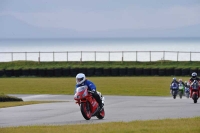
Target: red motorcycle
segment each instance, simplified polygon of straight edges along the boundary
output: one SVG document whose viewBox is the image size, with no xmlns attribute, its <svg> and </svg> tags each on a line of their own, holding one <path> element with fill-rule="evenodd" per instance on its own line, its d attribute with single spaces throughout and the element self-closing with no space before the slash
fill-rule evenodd
<svg viewBox="0 0 200 133">
<path fill-rule="evenodd" d="M 193 95 L 191 95 L 194 102 L 194 104 L 195 102 L 196 104 L 199 97 L 199 93 L 198 95 L 199 91 L 199 84 L 197 80 L 194 80 L 191 84 L 190 88 L 191 86 L 190 90 L 191 88 L 191 94 Z"/>
<path fill-rule="evenodd" d="M 99 119 L 103 119 L 105 115 L 105 113 L 104 108 L 100 109 L 98 102 L 97 102 L 94 97 L 93 99 L 92 92 L 93 91 L 89 91 L 87 86 L 82 86 L 77 88 L 74 96 L 74 100 L 75 100 L 77 104 L 79 104 L 81 112 L 83 116 L 86 120 L 90 120 L 91 118 L 91 117 L 95 116 Z M 104 104 L 104 97 L 102 95 L 100 96 L 102 99 L 102 104 Z"/>
</svg>

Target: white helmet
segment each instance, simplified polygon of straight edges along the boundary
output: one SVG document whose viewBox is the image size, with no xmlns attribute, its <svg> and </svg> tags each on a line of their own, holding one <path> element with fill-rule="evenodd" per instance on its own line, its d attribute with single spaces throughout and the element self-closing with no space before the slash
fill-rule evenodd
<svg viewBox="0 0 200 133">
<path fill-rule="evenodd" d="M 197 77 L 197 73 L 195 72 L 193 72 L 191 76 L 193 77 L 191 78 L 196 78 Z"/>
<path fill-rule="evenodd" d="M 83 83 L 86 79 L 85 74 L 81 73 L 80 73 L 76 75 L 76 83 L 79 85 Z"/>
</svg>

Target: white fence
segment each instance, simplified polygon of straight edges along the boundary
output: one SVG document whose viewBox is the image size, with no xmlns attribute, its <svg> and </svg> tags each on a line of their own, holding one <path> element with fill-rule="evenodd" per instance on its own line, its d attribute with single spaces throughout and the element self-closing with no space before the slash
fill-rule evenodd
<svg viewBox="0 0 200 133">
<path fill-rule="evenodd" d="M 200 61 L 200 52 L 195 52 L 175 51 L 65 51 L 61 52 L 0 52 L 0 62 L 4 62 L 17 61 L 21 60 L 24 61 L 142 61 L 146 61 L 148 62 L 161 60 L 182 61 Z"/>
</svg>

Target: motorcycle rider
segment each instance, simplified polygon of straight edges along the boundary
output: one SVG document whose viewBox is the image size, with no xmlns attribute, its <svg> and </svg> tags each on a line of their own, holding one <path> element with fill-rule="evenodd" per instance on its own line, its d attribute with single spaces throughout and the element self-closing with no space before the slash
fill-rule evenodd
<svg viewBox="0 0 200 133">
<path fill-rule="evenodd" d="M 194 80 L 200 81 L 200 80 L 197 76 L 197 73 L 195 72 L 193 72 L 189 81 L 190 82 L 192 83 Z"/>
<path fill-rule="evenodd" d="M 190 88 L 190 85 L 188 81 L 186 81 L 184 82 L 185 86 L 185 92 L 189 90 L 188 89 Z M 189 92 L 188 91 L 188 93 L 189 93 Z"/>
<path fill-rule="evenodd" d="M 190 86 L 189 82 L 187 81 L 184 82 L 185 86 L 185 87 L 189 88 Z"/>
<path fill-rule="evenodd" d="M 97 94 L 101 92 L 97 92 L 95 84 L 91 81 L 87 79 L 86 78 L 85 74 L 81 73 L 78 73 L 76 76 L 76 88 L 75 89 L 81 86 L 85 86 L 85 84 L 88 88 L 88 90 L 92 91 L 92 95 L 98 103 L 100 107 L 101 110 L 103 106 L 102 101 L 99 94 Z"/>
<path fill-rule="evenodd" d="M 194 72 L 191 74 L 191 78 L 189 79 L 190 86 L 194 80 L 198 81 L 199 83 L 200 81 L 200 80 L 197 76 L 197 74 L 198 73 Z M 192 96 L 192 90 L 191 85 L 190 88 L 190 99 Z M 198 97 L 199 97 L 200 87 L 199 85 L 198 93 Z"/>
<path fill-rule="evenodd" d="M 176 79 L 175 76 L 172 80 L 171 84 L 174 83 L 180 84 L 179 83 Z"/>
<path fill-rule="evenodd" d="M 170 85 L 170 94 L 172 91 L 172 86 L 171 88 L 172 83 L 176 83 L 178 86 L 179 82 L 176 80 L 175 76 L 172 80 L 172 81 Z"/>
<path fill-rule="evenodd" d="M 178 83 L 183 85 L 185 88 L 185 83 L 181 80 L 183 79 L 179 79 Z"/>
</svg>

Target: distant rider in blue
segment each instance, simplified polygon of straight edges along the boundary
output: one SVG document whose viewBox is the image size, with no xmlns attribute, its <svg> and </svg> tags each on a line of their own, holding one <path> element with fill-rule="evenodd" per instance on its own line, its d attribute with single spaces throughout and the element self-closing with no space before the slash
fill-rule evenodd
<svg viewBox="0 0 200 133">
<path fill-rule="evenodd" d="M 92 95 L 98 103 L 100 107 L 100 110 L 103 106 L 102 101 L 99 94 L 97 93 L 95 84 L 91 81 L 87 79 L 86 78 L 85 74 L 81 73 L 80 73 L 76 75 L 76 88 L 75 89 L 81 86 L 85 86 L 85 84 L 88 88 L 88 90 L 92 91 Z"/>
<path fill-rule="evenodd" d="M 176 80 L 175 76 L 172 80 L 172 81 L 170 85 L 170 94 L 172 90 L 172 85 L 171 87 L 172 83 L 176 83 L 177 87 L 178 90 L 178 86 L 179 82 Z"/>
</svg>

